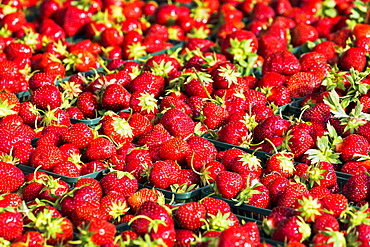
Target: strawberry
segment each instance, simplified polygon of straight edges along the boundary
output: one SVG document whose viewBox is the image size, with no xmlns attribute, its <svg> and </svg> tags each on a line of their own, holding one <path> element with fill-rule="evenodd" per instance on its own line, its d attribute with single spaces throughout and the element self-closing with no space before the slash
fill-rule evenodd
<svg viewBox="0 0 370 247">
<path fill-rule="evenodd" d="M 168 95 L 169 96 L 165 96 L 162 100 L 158 111 L 163 113 L 166 111 L 171 108 L 176 108 L 181 111 L 190 116 L 192 113 L 192 111 L 190 107 L 184 100 Z"/>
<path fill-rule="evenodd" d="M 0 108 L 1 114 L 0 112 L 0 117 L 5 117 L 5 116 L 13 114 L 17 114 L 20 110 L 20 102 L 18 98 L 17 98 L 15 94 L 11 93 L 4 92 L 0 92 Z"/>
<path fill-rule="evenodd" d="M 194 131 L 195 124 L 191 118 L 183 112 L 179 110 L 176 108 L 171 108 L 165 112 L 160 121 L 160 122 L 166 129 L 172 135 L 176 137 L 180 137 L 184 138 L 192 135 Z M 173 121 L 176 120 L 176 122 Z"/>
<path fill-rule="evenodd" d="M 60 175 L 70 177 L 77 177 L 81 176 L 81 165 L 70 161 L 62 161 L 57 164 L 57 165 L 53 167 L 53 172 Z"/>
<path fill-rule="evenodd" d="M 260 233 L 259 233 L 257 224 L 253 222 L 248 222 L 241 226 L 237 226 L 231 227 L 221 232 L 216 241 L 217 241 L 217 246 L 223 247 L 235 245 L 241 245 L 239 246 L 248 245 L 255 245 L 260 242 Z"/>
<path fill-rule="evenodd" d="M 205 224 L 206 215 L 206 211 L 205 207 L 201 204 L 197 202 L 190 202 L 179 206 L 174 212 L 174 215 L 177 222 L 181 228 L 191 230 L 195 230 L 201 227 Z"/>
<path fill-rule="evenodd" d="M 14 243 L 27 245 L 26 244 L 28 243 L 29 246 L 32 247 L 39 245 L 41 245 L 45 242 L 45 238 L 44 237 L 40 232 L 36 231 L 28 231 L 24 233 L 19 237 L 14 240 Z"/>
<path fill-rule="evenodd" d="M 118 144 L 124 144 L 132 141 L 133 139 L 133 132 L 132 128 L 129 124 L 126 119 L 114 116 L 110 118 L 107 114 L 106 116 L 104 116 L 108 119 L 106 121 L 103 117 L 103 131 L 104 135 L 108 136 L 112 141 Z"/>
<path fill-rule="evenodd" d="M 22 28 L 26 23 L 27 21 L 25 15 L 23 11 L 17 11 L 8 14 L 1 20 L 0 27 L 4 28 L 3 27 L 13 33 L 14 32 L 16 32 L 22 29 Z"/>
<path fill-rule="evenodd" d="M 129 103 L 129 107 L 135 112 L 139 113 L 144 116 L 145 116 L 149 119 L 153 119 L 158 110 L 158 104 L 157 100 L 154 96 L 154 95 L 137 91 L 131 95 Z"/>
<path fill-rule="evenodd" d="M 180 165 L 185 163 L 187 155 L 191 152 L 189 145 L 180 137 L 175 137 L 163 143 L 161 148 L 160 151 L 160 155 L 161 159 L 166 160 L 172 160 L 176 161 Z"/>
<path fill-rule="evenodd" d="M 179 165 L 172 160 L 165 160 L 163 161 L 158 161 L 154 163 L 149 175 L 149 181 L 151 185 L 157 188 L 163 189 L 167 189 L 170 185 L 177 183 L 180 168 Z"/>
<path fill-rule="evenodd" d="M 342 194 L 350 201 L 357 203 L 368 199 L 369 195 L 368 193 L 369 189 L 369 178 L 367 174 L 366 173 L 362 173 L 351 177 L 349 178 L 347 183 L 343 186 L 342 190 Z"/>
<path fill-rule="evenodd" d="M 103 177 L 100 182 L 101 185 L 105 194 L 106 194 L 110 191 L 115 191 L 127 197 L 131 195 L 137 191 L 138 187 L 138 183 L 136 179 L 130 173 L 119 171 L 112 171 Z"/>
<path fill-rule="evenodd" d="M 295 47 L 300 46 L 304 44 L 309 41 L 313 42 L 317 40 L 318 38 L 318 33 L 316 29 L 312 26 L 308 24 L 302 23 L 300 23 L 291 29 L 291 44 Z"/>
<path fill-rule="evenodd" d="M 280 206 L 285 206 L 290 207 L 294 205 L 298 199 L 299 198 L 303 195 L 308 195 L 309 191 L 307 189 L 304 184 L 300 183 L 292 183 L 287 186 L 282 196 L 280 197 L 277 205 Z"/>
<path fill-rule="evenodd" d="M 34 104 L 39 108 L 43 110 L 47 110 L 47 107 L 50 107 L 51 110 L 61 106 L 62 102 L 62 96 L 57 87 L 52 85 L 46 85 L 39 88 L 33 93 L 31 101 Z"/>
<path fill-rule="evenodd" d="M 110 192 L 110 193 L 102 197 L 100 201 L 101 209 L 107 216 L 107 221 L 111 222 L 112 223 L 120 223 L 123 215 L 129 210 L 126 199 L 123 195 L 117 192 Z"/>
<path fill-rule="evenodd" d="M 136 213 L 141 206 L 145 201 L 151 201 L 156 202 L 160 204 L 163 204 L 164 200 L 164 195 L 159 191 L 155 189 L 143 188 L 142 188 L 127 198 L 127 202 L 130 207 L 130 209 L 134 211 Z"/>
<path fill-rule="evenodd" d="M 35 168 L 41 166 L 41 169 L 48 170 L 52 170 L 54 166 L 56 166 L 63 159 L 62 156 L 61 152 L 58 147 L 50 145 L 46 145 L 44 146 L 39 146 L 31 153 L 30 160 L 30 165 Z"/>
<path fill-rule="evenodd" d="M 91 161 L 96 160 L 100 161 L 108 159 L 113 155 L 116 153 L 116 147 L 112 141 L 111 140 L 104 137 L 97 137 L 90 142 L 85 150 L 87 158 Z"/>
<path fill-rule="evenodd" d="M 139 113 L 134 113 L 130 116 L 129 117 L 128 122 L 132 129 L 132 133 L 134 137 L 137 137 L 142 135 L 152 130 L 153 128 L 153 124 L 148 118 L 144 116 Z M 121 112 L 120 116 L 122 114 Z"/>
<path fill-rule="evenodd" d="M 218 174 L 215 180 L 216 190 L 221 196 L 227 199 L 231 199 L 235 197 L 243 187 L 243 180 L 241 175 L 237 173 L 228 171 L 225 171 Z"/>
<path fill-rule="evenodd" d="M 88 145 L 93 139 L 93 133 L 90 127 L 84 123 L 80 122 L 80 123 L 73 124 L 66 132 L 64 132 L 62 136 L 63 142 L 68 143 L 75 145 L 78 149 L 82 149 L 88 146 Z"/>
<path fill-rule="evenodd" d="M 139 75 L 129 83 L 128 88 L 128 90 L 132 93 L 139 91 L 138 92 L 153 94 L 155 98 L 156 97 L 163 93 L 165 85 L 165 82 L 163 77 L 158 75 L 156 75 L 148 71 L 145 71 Z M 149 84 L 146 82 L 150 81 L 151 83 Z"/>
<path fill-rule="evenodd" d="M 280 152 L 272 155 L 266 162 L 266 168 L 269 173 L 276 172 L 280 174 L 282 176 L 286 178 L 290 178 L 293 174 L 295 168 L 294 167 L 294 157 L 291 153 L 285 152 Z"/>
<path fill-rule="evenodd" d="M 290 125 L 289 121 L 277 115 L 273 115 L 258 123 L 258 125 L 254 128 L 253 133 L 254 141 L 256 142 L 260 142 L 265 140 L 265 138 L 271 139 L 276 136 L 283 136 L 283 135 L 288 129 Z"/>
<path fill-rule="evenodd" d="M 205 103 L 203 108 L 200 114 L 200 120 L 210 129 L 217 129 L 224 125 L 229 115 L 226 109 L 220 105 L 214 102 L 210 101 Z"/>
<path fill-rule="evenodd" d="M 370 146 L 366 138 L 362 136 L 356 134 L 352 134 L 343 139 L 343 140 L 344 141 L 336 145 L 336 152 L 342 153 L 340 159 L 344 162 L 352 161 L 354 158 L 354 154 L 361 155 L 367 155 Z"/>
<path fill-rule="evenodd" d="M 238 83 L 237 77 L 241 75 L 237 70 L 236 66 L 230 62 L 224 62 L 222 63 L 216 64 L 212 69 L 212 75 L 211 73 L 214 82 L 213 83 L 215 89 L 224 89 L 231 88 L 233 85 Z"/>
<path fill-rule="evenodd" d="M 322 82 L 321 82 L 320 78 L 319 78 L 313 74 L 308 72 L 298 72 L 293 75 L 286 81 L 286 85 L 290 93 L 291 98 L 292 97 L 301 97 L 306 96 L 317 91 Z"/>
<path fill-rule="evenodd" d="M 274 72 L 285 75 L 292 75 L 300 71 L 301 70 L 301 66 L 298 59 L 296 58 L 292 52 L 285 50 L 281 51 L 279 51 L 269 54 L 268 55 L 265 59 L 262 69 L 262 74 L 264 75 L 268 72 Z"/>
<path fill-rule="evenodd" d="M 0 168 L 3 174 L 4 174 L 4 178 L 1 183 L 1 186 L 0 193 L 7 193 L 14 192 L 19 189 L 19 188 L 23 183 L 25 178 L 24 177 L 23 173 L 20 173 L 21 170 L 12 164 L 1 161 L 0 162 Z"/>
<path fill-rule="evenodd" d="M 365 69 L 366 65 L 366 60 L 365 51 L 361 48 L 356 47 L 352 47 L 350 48 L 344 52 L 340 60 L 340 65 L 343 70 L 347 70 L 349 72 L 350 68 L 354 68 L 356 70 L 361 72 Z"/>
<path fill-rule="evenodd" d="M 165 129 L 163 125 L 159 123 L 160 124 L 155 125 L 151 131 L 143 135 L 138 139 L 137 143 L 140 145 L 146 145 L 150 147 L 154 146 L 158 146 L 160 145 L 171 138 L 171 136 L 169 132 Z"/>
<path fill-rule="evenodd" d="M 1 208 L 0 211 L 0 222 L 2 222 L 0 229 L 0 237 L 6 240 L 11 241 L 21 236 L 23 231 L 23 224 L 22 215 L 20 212 L 16 212 L 14 208 Z"/>
<path fill-rule="evenodd" d="M 256 53 L 258 48 L 258 42 L 257 38 L 251 31 L 243 30 L 238 30 L 226 36 L 225 40 L 223 40 L 221 48 L 223 54 L 225 54 L 229 59 L 241 62 L 251 56 L 251 53 Z"/>
<path fill-rule="evenodd" d="M 249 133 L 247 126 L 243 123 L 239 121 L 232 121 L 234 122 L 230 122 L 222 127 L 217 133 L 218 137 L 218 141 L 240 146 L 246 145 L 247 146 L 248 145 L 250 141 L 248 133 Z"/>
<path fill-rule="evenodd" d="M 302 242 L 306 240 L 311 235 L 311 231 L 310 227 L 307 223 L 306 224 L 302 218 L 295 216 L 291 216 L 291 217 L 284 219 L 280 222 L 275 230 L 272 235 L 271 238 L 278 241 L 297 241 Z"/>
<path fill-rule="evenodd" d="M 335 218 L 337 218 L 347 209 L 348 205 L 348 201 L 346 197 L 344 195 L 340 194 L 332 194 L 325 196 L 322 200 L 322 204 L 324 209 L 328 210 Z"/>
<path fill-rule="evenodd" d="M 100 105 L 98 102 L 98 97 L 92 93 L 90 92 L 84 92 L 77 97 L 76 106 L 83 114 L 85 118 L 96 118 L 101 106 Z"/>
<path fill-rule="evenodd" d="M 61 13 L 55 13 L 60 15 L 59 19 L 57 19 L 57 23 L 61 25 L 66 33 L 67 36 L 73 36 L 77 34 L 81 34 L 84 30 L 85 26 L 89 21 L 90 23 L 90 15 L 88 15 L 85 11 L 81 9 L 77 6 L 69 6 L 65 7 L 59 11 Z"/>
</svg>

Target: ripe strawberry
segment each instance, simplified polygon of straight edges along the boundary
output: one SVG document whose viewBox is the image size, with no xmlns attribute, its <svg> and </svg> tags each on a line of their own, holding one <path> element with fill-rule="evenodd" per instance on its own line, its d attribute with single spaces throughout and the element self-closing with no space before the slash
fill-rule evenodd
<svg viewBox="0 0 370 247">
<path fill-rule="evenodd" d="M 153 168 L 150 171 L 149 177 L 149 181 L 151 185 L 157 188 L 163 189 L 167 189 L 170 185 L 177 183 L 180 168 L 179 165 L 172 160 L 166 160 L 164 161 L 158 161 L 153 164 Z"/>
<path fill-rule="evenodd" d="M 225 89 L 230 88 L 239 82 L 237 78 L 241 75 L 237 70 L 236 66 L 230 62 L 223 62 L 217 64 L 212 67 L 212 73 L 211 73 L 213 81 L 213 85 L 215 89 Z"/>
<path fill-rule="evenodd" d="M 28 231 L 22 234 L 22 235 L 14 240 L 14 243 L 24 245 L 22 244 L 26 245 L 28 242 L 28 246 L 33 247 L 40 245 L 41 245 L 45 242 L 45 238 L 44 237 L 40 232 L 36 231 Z"/>
<path fill-rule="evenodd" d="M 140 113 L 141 115 L 145 116 L 149 119 L 153 119 L 158 110 L 158 103 L 156 98 L 152 94 L 140 92 L 139 91 L 132 94 L 131 95 L 130 99 L 129 106 L 133 111 L 134 112 Z"/>
<path fill-rule="evenodd" d="M 111 110 L 117 112 L 125 109 L 128 108 L 131 94 L 124 88 L 120 85 L 116 84 L 110 84 L 105 90 L 102 96 L 102 106 L 107 110 Z"/>
<path fill-rule="evenodd" d="M 347 209 L 348 205 L 348 201 L 346 197 L 344 195 L 340 194 L 330 194 L 323 198 L 322 201 L 323 208 L 327 210 L 336 218 L 337 218 Z"/>
<path fill-rule="evenodd" d="M 16 212 L 15 209 L 11 208 L 1 208 L 0 211 L 0 222 L 2 223 L 0 229 L 0 237 L 6 240 L 11 241 L 21 236 L 23 231 L 23 222 L 22 215 L 20 212 Z"/>
<path fill-rule="evenodd" d="M 366 155 L 369 151 L 370 146 L 369 143 L 365 137 L 356 134 L 352 134 L 343 139 L 343 140 L 344 141 L 336 145 L 336 152 L 340 152 L 341 154 L 341 160 L 344 162 L 352 161 L 354 158 L 354 154 L 361 155 Z"/>
<path fill-rule="evenodd" d="M 294 171 L 294 157 L 291 153 L 283 152 L 278 152 L 280 153 L 273 154 L 266 162 L 266 168 L 269 173 L 275 172 L 286 178 L 290 178 L 293 175 Z"/>
<path fill-rule="evenodd" d="M 222 49 L 222 53 L 226 55 L 229 59 L 233 60 L 240 61 L 247 59 L 250 55 L 252 53 L 256 53 L 258 48 L 258 42 L 257 37 L 250 31 L 242 30 L 238 30 L 226 36 L 225 40 L 223 40 L 221 48 Z M 242 51 L 242 53 L 239 52 Z"/>
<path fill-rule="evenodd" d="M 85 118 L 96 118 L 98 113 L 99 108 L 100 110 L 100 105 L 98 102 L 98 97 L 92 93 L 90 92 L 84 92 L 77 97 L 76 106 L 76 107 L 80 109 L 80 110 L 83 114 Z"/>
<path fill-rule="evenodd" d="M 148 71 L 145 71 L 139 75 L 129 83 L 128 88 L 128 90 L 132 93 L 139 91 L 138 92 L 153 94 L 155 98 L 156 97 L 163 93 L 165 85 L 165 82 L 163 77 L 158 75 L 156 75 Z M 151 83 L 149 84 L 146 82 L 150 81 Z"/>
<path fill-rule="evenodd" d="M 239 121 L 232 121 L 234 122 L 230 122 L 222 127 L 218 132 L 218 141 L 225 142 L 234 145 L 240 145 L 238 146 L 248 145 L 250 141 L 248 134 L 249 132 L 247 126 L 243 123 Z"/>
<path fill-rule="evenodd" d="M 129 209 L 126 199 L 123 195 L 117 192 L 113 191 L 106 195 L 101 198 L 100 203 L 102 212 L 106 214 L 106 220 L 109 222 L 118 224 L 121 223 L 122 217 Z"/>
<path fill-rule="evenodd" d="M 317 77 L 311 73 L 307 72 L 298 72 L 292 76 L 286 81 L 286 85 L 290 93 L 291 98 L 292 97 L 301 97 L 306 96 L 312 93 L 316 92 L 321 84 L 321 80 Z"/>
<path fill-rule="evenodd" d="M 184 138 L 189 136 L 193 134 L 194 130 L 195 124 L 191 118 L 183 112 L 175 108 L 171 108 L 165 112 L 160 121 L 160 122 L 166 129 L 172 135 L 176 137 L 182 137 Z"/>
<path fill-rule="evenodd" d="M 161 159 L 166 160 L 172 160 L 176 161 L 180 165 L 185 163 L 187 155 L 191 152 L 191 150 L 188 144 L 180 137 L 175 137 L 163 143 L 161 148 L 160 151 L 160 155 Z"/>
<path fill-rule="evenodd" d="M 356 175 L 349 178 L 347 183 L 343 186 L 342 190 L 342 194 L 350 201 L 357 203 L 368 199 L 369 197 L 368 190 L 369 192 L 369 182 L 368 175 L 365 173 L 357 175 Z"/>
<path fill-rule="evenodd" d="M 309 41 L 313 42 L 317 40 L 318 38 L 318 33 L 316 29 L 312 26 L 308 24 L 303 23 L 299 23 L 299 24 L 292 28 L 291 33 L 291 38 L 292 36 L 291 43 L 294 47 L 300 46 L 304 44 Z"/>
<path fill-rule="evenodd" d="M 35 91 L 34 91 L 31 99 L 32 103 L 40 109 L 45 110 L 49 109 L 46 107 L 50 107 L 51 110 L 61 106 L 62 102 L 62 96 L 60 92 L 56 86 L 50 85 L 46 85 L 39 88 Z"/>
<path fill-rule="evenodd" d="M 21 170 L 12 164 L 1 161 L 0 162 L 0 168 L 3 174 L 3 179 L 1 183 L 0 193 L 9 193 L 14 192 L 19 189 L 19 188 L 23 183 L 25 179 L 23 172 L 20 172 Z"/>
<path fill-rule="evenodd" d="M 205 207 L 201 204 L 197 202 L 190 202 L 179 206 L 174 212 L 174 215 L 177 222 L 181 228 L 191 230 L 195 230 L 199 228 L 205 224 L 206 215 L 206 211 Z"/>
<path fill-rule="evenodd" d="M 228 171 L 225 171 L 218 174 L 215 180 L 216 190 L 221 196 L 227 199 L 231 199 L 233 198 L 239 193 L 243 186 L 243 180 L 241 175 L 237 173 Z"/>
<path fill-rule="evenodd" d="M 68 6 L 58 11 L 60 13 L 56 13 L 57 16 L 57 23 L 61 25 L 66 33 L 67 37 L 73 36 L 77 34 L 81 34 L 84 30 L 85 26 L 89 21 L 90 23 L 90 15 L 89 15 L 83 10 L 76 6 Z M 58 19 L 59 16 L 60 19 Z"/>
<path fill-rule="evenodd" d="M 61 152 L 58 147 L 50 145 L 47 145 L 43 146 L 38 146 L 33 152 L 30 157 L 30 165 L 35 168 L 39 167 L 40 165 L 41 169 L 42 169 L 51 171 L 55 165 L 56 166 L 63 159 L 62 156 Z"/>
<path fill-rule="evenodd" d="M 128 118 L 128 122 L 132 129 L 132 133 L 134 137 L 135 138 L 140 136 L 152 130 L 153 128 L 153 124 L 148 118 L 144 116 L 139 113 L 134 113 Z M 122 112 L 120 115 L 123 114 Z"/>
<path fill-rule="evenodd" d="M 298 59 L 295 57 L 293 53 L 286 50 L 282 50 L 284 51 L 279 51 L 269 54 L 268 55 L 265 59 L 262 69 L 262 74 L 264 75 L 268 73 L 269 72 L 274 72 L 285 75 L 292 75 L 300 71 L 301 70 L 301 66 Z"/>
<path fill-rule="evenodd" d="M 127 198 L 127 202 L 131 210 L 132 210 L 136 213 L 141 206 L 145 201 L 151 201 L 156 202 L 160 204 L 164 204 L 164 195 L 159 191 L 155 189 L 143 188 L 142 188 Z"/>
<path fill-rule="evenodd" d="M 114 116 L 113 117 L 105 116 L 108 120 L 102 119 L 104 121 L 102 127 L 104 135 L 108 136 L 111 140 L 118 144 L 122 144 L 122 145 L 133 140 L 133 132 L 132 128 L 126 119 Z"/>
<path fill-rule="evenodd" d="M 110 191 L 115 191 L 122 194 L 126 197 L 130 196 L 137 191 L 138 187 L 138 183 L 136 179 L 129 173 L 120 171 L 112 171 L 103 177 L 100 182 L 101 185 L 105 194 L 106 194 Z"/>
<path fill-rule="evenodd" d="M 157 146 L 161 145 L 163 143 L 171 138 L 171 137 L 170 133 L 164 128 L 164 126 L 160 123 L 153 127 L 152 131 L 149 132 L 143 135 L 139 138 L 137 143 L 142 146 L 143 145 L 147 145 L 148 147 Z"/>
<path fill-rule="evenodd" d="M 85 150 L 87 158 L 91 161 L 97 160 L 98 161 L 102 161 L 108 159 L 113 155 L 116 153 L 116 147 L 114 143 L 111 140 L 104 137 L 97 137 L 90 142 Z"/>
<path fill-rule="evenodd" d="M 302 242 L 309 238 L 311 234 L 311 230 L 310 226 L 306 223 L 304 221 L 302 218 L 295 216 L 291 216 L 291 217 L 284 219 L 280 222 L 275 230 L 272 235 L 271 238 L 278 241 L 295 241 Z"/>
<path fill-rule="evenodd" d="M 219 105 L 214 102 L 206 102 L 200 114 L 200 118 L 203 123 L 210 129 L 217 129 L 224 125 L 229 115 L 226 109 L 220 105 Z"/>
<path fill-rule="evenodd" d="M 362 72 L 365 69 L 366 65 L 366 58 L 364 50 L 360 48 L 356 47 L 351 47 L 343 53 L 343 54 L 340 61 L 340 65 L 343 70 L 345 70 L 349 71 L 352 66 L 355 70 Z"/>
<path fill-rule="evenodd" d="M 241 245 L 239 246 L 247 245 L 245 246 L 252 245 L 250 246 L 255 245 L 260 242 L 260 233 L 259 233 L 257 224 L 253 222 L 248 222 L 244 224 L 245 225 L 231 227 L 221 232 L 217 240 L 217 246 L 223 247 L 235 245 Z"/>
<path fill-rule="evenodd" d="M 273 115 L 263 120 L 254 128 L 253 132 L 254 142 L 260 142 L 265 140 L 265 138 L 271 139 L 276 136 L 283 136 L 283 135 L 288 129 L 290 125 L 289 121 L 277 115 Z"/>
<path fill-rule="evenodd" d="M 176 108 L 181 111 L 190 116 L 192 113 L 192 111 L 190 107 L 184 100 L 168 95 L 169 96 L 165 96 L 162 100 L 158 111 L 163 113 L 166 111 L 171 108 Z"/>
<path fill-rule="evenodd" d="M 312 137 L 307 130 L 303 129 L 297 129 L 292 131 L 288 131 L 286 137 L 285 136 L 283 147 L 285 147 L 293 154 L 295 159 L 297 159 L 301 157 L 304 153 L 314 146 L 314 141 Z"/>
<path fill-rule="evenodd" d="M 87 240 L 87 243 L 92 243 L 96 245 L 99 245 L 112 244 L 114 240 L 114 237 L 116 233 L 116 226 L 111 223 L 105 220 L 99 219 L 95 219 L 85 224 L 86 230 L 86 232 L 81 231 L 79 235 L 79 239 L 83 239 L 81 244 L 87 244 L 82 242 Z M 89 238 L 86 240 L 87 235 Z"/>
<path fill-rule="evenodd" d="M 0 22 L 0 27 L 5 28 L 11 32 L 16 32 L 22 29 L 22 28 L 27 22 L 25 15 L 23 11 L 16 11 L 12 13 L 10 13 L 8 14 L 3 17 L 1 23 Z"/>
<path fill-rule="evenodd" d="M 73 124 L 67 131 L 63 133 L 62 138 L 64 143 L 68 143 L 72 144 L 81 150 L 82 149 L 88 146 L 88 145 L 93 139 L 93 133 L 90 127 L 84 123 L 80 122 L 80 123 Z"/>
<path fill-rule="evenodd" d="M 304 184 L 300 183 L 291 183 L 293 184 L 289 184 L 285 190 L 282 196 L 280 197 L 277 205 L 280 206 L 285 206 L 290 207 L 294 205 L 298 199 L 299 198 L 303 195 L 308 195 L 309 192 Z"/>
</svg>

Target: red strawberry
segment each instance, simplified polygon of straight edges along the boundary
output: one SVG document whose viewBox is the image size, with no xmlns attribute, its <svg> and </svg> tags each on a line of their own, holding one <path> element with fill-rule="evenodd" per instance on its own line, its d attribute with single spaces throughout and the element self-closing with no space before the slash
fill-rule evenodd
<svg viewBox="0 0 370 247">
<path fill-rule="evenodd" d="M 90 15 L 89 15 L 83 10 L 76 6 L 67 6 L 61 10 L 59 14 L 61 19 L 57 22 L 61 25 L 65 31 L 67 36 L 73 36 L 77 34 L 81 34 L 83 31 L 87 23 L 90 22 Z"/>
<path fill-rule="evenodd" d="M 352 161 L 354 158 L 354 154 L 361 155 L 366 155 L 369 151 L 370 146 L 366 138 L 362 136 L 356 134 L 352 134 L 347 137 L 343 139 L 343 142 L 339 143 L 336 148 L 336 151 L 341 153 L 341 160 L 344 162 Z"/>
<path fill-rule="evenodd" d="M 54 166 L 56 166 L 63 159 L 62 156 L 61 152 L 58 147 L 50 145 L 45 145 L 43 146 L 38 146 L 32 153 L 30 157 L 30 165 L 35 168 L 41 166 L 41 169 L 48 170 L 52 170 Z"/>
<path fill-rule="evenodd" d="M 318 33 L 316 29 L 312 26 L 308 24 L 303 23 L 299 23 L 299 24 L 292 28 L 291 32 L 292 40 L 291 38 L 291 43 L 294 47 L 303 45 L 304 44 L 309 41 L 313 42 L 317 40 L 318 38 Z"/>
<path fill-rule="evenodd" d="M 163 204 L 164 200 L 164 196 L 160 191 L 147 188 L 142 188 L 127 198 L 127 202 L 131 210 L 132 210 L 136 213 L 144 202 L 149 201 L 158 202 L 156 203 Z"/>
<path fill-rule="evenodd" d="M 165 112 L 160 121 L 161 124 L 167 129 L 170 134 L 176 137 L 182 137 L 184 138 L 189 136 L 193 134 L 194 130 L 195 124 L 191 118 L 183 112 L 175 108 L 171 108 Z"/>
<path fill-rule="evenodd" d="M 67 131 L 63 133 L 62 138 L 65 143 L 70 143 L 75 145 L 78 149 L 82 149 L 86 147 L 93 139 L 93 133 L 90 127 L 84 123 L 80 122 L 82 123 L 77 123 L 71 126 Z"/>
<path fill-rule="evenodd" d="M 294 205 L 298 199 L 299 198 L 303 195 L 308 195 L 309 191 L 307 189 L 304 184 L 300 183 L 293 183 L 288 185 L 283 194 L 279 199 L 278 204 L 278 206 L 285 206 L 290 207 Z"/>
<path fill-rule="evenodd" d="M 341 69 L 349 71 L 352 67 L 356 70 L 361 72 L 365 69 L 366 65 L 366 58 L 364 50 L 360 48 L 356 47 L 351 47 L 343 53 L 343 54 L 340 61 Z"/>
<path fill-rule="evenodd" d="M 313 74 L 308 72 L 298 72 L 293 75 L 286 81 L 286 85 L 290 93 L 291 98 L 292 97 L 303 97 L 313 93 L 317 91 L 321 85 L 322 82 L 320 78 L 319 78 Z"/>
<path fill-rule="evenodd" d="M 219 105 L 214 102 L 206 102 L 201 112 L 200 120 L 210 129 L 217 129 L 224 125 L 229 115 L 226 109 L 220 105 Z"/>
<path fill-rule="evenodd" d="M 323 198 L 322 201 L 323 208 L 329 211 L 333 216 L 337 218 L 347 209 L 348 205 L 348 201 L 346 197 L 344 195 L 340 194 L 330 194 Z"/>
<path fill-rule="evenodd" d="M 129 83 L 128 88 L 128 90 L 132 93 L 139 91 L 138 92 L 153 94 L 155 98 L 156 97 L 163 93 L 164 88 L 165 86 L 165 82 L 163 77 L 154 74 L 148 71 L 145 71 L 139 75 Z M 147 83 L 149 81 L 152 83 Z"/>
<path fill-rule="evenodd" d="M 300 71 L 301 70 L 301 66 L 298 59 L 295 57 L 293 53 L 286 50 L 282 50 L 284 51 L 279 51 L 269 54 L 265 59 L 262 69 L 262 74 L 264 75 L 269 72 L 276 72 L 280 74 L 287 75 L 291 75 L 296 73 Z"/>
<path fill-rule="evenodd" d="M 257 224 L 253 222 L 248 222 L 241 226 L 237 226 L 231 227 L 223 231 L 222 231 L 217 240 L 217 246 L 224 247 L 235 245 L 241 245 L 239 246 L 248 245 L 255 245 L 260 242 L 260 233 L 259 233 Z"/>
<path fill-rule="evenodd" d="M 237 173 L 226 171 L 225 171 L 218 174 L 215 180 L 216 189 L 219 194 L 223 197 L 227 199 L 231 199 L 235 197 L 243 187 L 243 180 L 241 175 Z"/>
<path fill-rule="evenodd" d="M 310 226 L 306 223 L 305 223 L 303 219 L 296 216 L 291 216 L 291 217 L 284 219 L 280 222 L 275 230 L 272 235 L 271 238 L 278 241 L 296 241 L 301 242 L 306 240 L 311 235 L 311 231 Z"/>
<path fill-rule="evenodd" d="M 23 183 L 25 178 L 23 173 L 20 173 L 21 170 L 12 164 L 1 161 L 0 164 L 0 168 L 3 175 L 3 179 L 0 184 L 1 184 L 0 193 L 9 193 L 14 192 L 19 189 L 19 188 Z"/>
<path fill-rule="evenodd" d="M 13 208 L 1 208 L 0 211 L 0 222 L 2 223 L 0 229 L 0 236 L 4 241 L 6 240 L 11 241 L 21 236 L 24 229 L 23 228 L 23 222 L 22 215 L 20 212 L 16 212 Z"/>
<path fill-rule="evenodd" d="M 191 151 L 191 150 L 188 144 L 180 137 L 175 137 L 163 143 L 161 148 L 160 151 L 160 155 L 161 159 L 166 160 L 172 160 L 176 161 L 179 165 L 184 164 L 187 156 Z"/>
<path fill-rule="evenodd" d="M 100 182 L 101 185 L 105 194 L 106 194 L 110 191 L 115 191 L 127 197 L 131 195 L 137 191 L 138 187 L 138 183 L 136 179 L 130 173 L 119 171 L 112 171 L 103 177 Z"/>
<path fill-rule="evenodd" d="M 158 161 L 153 164 L 153 168 L 150 170 L 149 179 L 151 185 L 157 188 L 163 189 L 167 189 L 170 185 L 177 183 L 180 168 L 179 165 L 172 160 L 166 160 L 164 161 Z"/>
<path fill-rule="evenodd" d="M 244 145 L 248 146 L 248 145 L 250 141 L 248 134 L 249 132 L 247 126 L 243 123 L 239 121 L 232 121 L 234 122 L 230 122 L 221 128 L 218 132 L 218 141 L 229 143 L 229 144 L 242 146 Z"/>
<path fill-rule="evenodd" d="M 201 204 L 197 202 L 190 202 L 179 206 L 174 212 L 174 215 L 177 222 L 181 228 L 190 230 L 194 230 L 198 229 L 204 225 L 205 223 L 206 215 L 206 211 L 205 207 Z"/>
<path fill-rule="evenodd" d="M 95 160 L 100 161 L 108 159 L 113 155 L 116 153 L 116 147 L 112 141 L 111 140 L 104 137 L 97 137 L 90 142 L 85 150 L 87 158 L 91 161 Z"/>
<path fill-rule="evenodd" d="M 46 85 L 39 88 L 35 91 L 33 92 L 32 99 L 31 99 L 33 104 L 35 104 L 38 108 L 43 110 L 47 110 L 47 107 L 50 107 L 51 110 L 61 106 L 62 102 L 62 96 L 60 92 L 56 86 L 50 85 Z"/>
</svg>

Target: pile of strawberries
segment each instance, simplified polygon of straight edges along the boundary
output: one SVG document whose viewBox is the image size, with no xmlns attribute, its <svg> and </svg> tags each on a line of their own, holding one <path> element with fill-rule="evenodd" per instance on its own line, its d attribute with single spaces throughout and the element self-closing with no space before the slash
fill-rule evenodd
<svg viewBox="0 0 370 247">
<path fill-rule="evenodd" d="M 178 0 L 171 2 L 134 0 L 129 1 L 115 0 L 2 0 L 0 6 L 0 146 L 0 246 L 168 246 L 268 246 L 275 245 L 300 246 L 366 246 L 369 242 L 370 213 L 368 205 L 370 201 L 369 153 L 370 149 L 370 15 L 368 1 L 286 0 Z"/>
</svg>

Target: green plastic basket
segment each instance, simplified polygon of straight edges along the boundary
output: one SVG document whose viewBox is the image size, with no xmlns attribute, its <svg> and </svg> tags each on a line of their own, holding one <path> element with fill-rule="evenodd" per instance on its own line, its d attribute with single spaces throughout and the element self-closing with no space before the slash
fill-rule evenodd
<svg viewBox="0 0 370 247">
<path fill-rule="evenodd" d="M 90 178 L 99 179 L 104 175 L 102 174 L 108 172 L 108 169 L 106 169 L 92 173 L 77 177 L 69 177 L 61 175 L 48 171 L 41 169 L 38 170 L 46 173 L 47 174 L 64 181 L 70 184 L 72 184 L 76 183 L 79 179 L 84 178 Z M 36 168 L 29 166 L 21 164 L 17 165 L 17 167 L 23 171 L 23 173 L 27 175 L 28 174 L 33 173 L 36 169 Z"/>
<path fill-rule="evenodd" d="M 201 194 L 202 197 L 205 197 L 210 196 L 214 198 L 222 200 L 228 203 L 230 206 L 234 214 L 254 220 L 261 221 L 267 216 L 269 216 L 271 212 L 271 209 L 260 208 L 246 204 L 243 204 L 239 206 L 236 206 L 237 202 L 234 201 L 229 199 L 226 199 L 216 195 L 214 195 L 212 189 L 209 187 L 202 189 Z"/>
<path fill-rule="evenodd" d="M 147 188 L 151 189 L 154 188 L 164 194 L 165 198 L 176 203 L 183 203 L 197 201 L 201 199 L 202 198 L 201 193 L 202 190 L 210 187 L 208 186 L 202 187 L 189 192 L 183 193 L 179 193 L 173 192 L 166 190 L 143 184 L 139 184 L 139 188 Z"/>
</svg>

